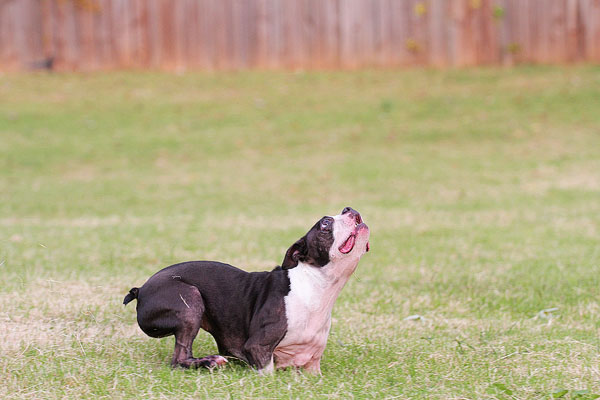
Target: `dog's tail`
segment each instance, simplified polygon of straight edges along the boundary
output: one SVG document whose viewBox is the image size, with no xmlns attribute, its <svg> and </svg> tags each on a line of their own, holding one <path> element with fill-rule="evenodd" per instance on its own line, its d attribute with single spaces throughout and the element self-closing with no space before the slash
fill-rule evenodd
<svg viewBox="0 0 600 400">
<path fill-rule="evenodd" d="M 126 305 L 134 299 L 137 299 L 139 290 L 137 287 L 133 287 L 135 288 L 130 289 L 129 293 L 126 295 L 123 301 L 123 304 Z"/>
</svg>

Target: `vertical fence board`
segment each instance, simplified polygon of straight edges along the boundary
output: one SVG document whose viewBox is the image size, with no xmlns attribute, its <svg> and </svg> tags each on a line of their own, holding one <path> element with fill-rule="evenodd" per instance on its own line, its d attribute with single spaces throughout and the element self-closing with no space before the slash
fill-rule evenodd
<svg viewBox="0 0 600 400">
<path fill-rule="evenodd" d="M 429 45 L 427 53 L 428 60 L 428 64 L 438 67 L 445 66 L 448 62 L 448 56 L 446 52 L 448 40 L 448 32 L 447 32 L 445 20 L 447 16 L 446 11 L 447 2 L 444 0 L 430 0 L 428 13 L 429 23 L 429 30 L 428 34 L 429 38 Z"/>
<path fill-rule="evenodd" d="M 199 3 L 198 17 L 197 22 L 199 26 L 198 29 L 198 45 L 200 67 L 207 69 L 214 69 L 214 44 L 215 46 L 214 31 L 212 25 L 214 22 L 211 12 L 214 9 L 211 6 L 211 0 L 201 0 Z"/>
<path fill-rule="evenodd" d="M 403 46 L 398 41 L 398 37 L 401 36 L 402 27 L 401 20 L 401 15 L 399 12 L 400 8 L 398 4 L 395 0 L 389 0 L 385 3 L 387 24 L 386 37 L 385 42 L 387 46 L 386 55 L 386 66 L 401 65 L 401 50 Z"/>
<path fill-rule="evenodd" d="M 259 10 L 257 2 L 244 2 L 244 11 L 246 38 L 246 53 L 243 68 L 253 68 L 257 65 L 258 43 L 258 30 Z"/>
<path fill-rule="evenodd" d="M 351 29 L 349 25 L 349 14 L 351 10 L 351 0 L 338 0 L 339 6 L 339 52 L 339 59 L 340 65 L 343 65 L 347 67 L 351 66 L 352 57 L 351 56 L 353 53 L 352 44 L 349 37 Z"/>
<path fill-rule="evenodd" d="M 596 62 L 600 61 L 600 0 L 581 0 L 582 28 L 583 30 L 584 56 L 587 60 Z"/>
<path fill-rule="evenodd" d="M 279 30 L 280 24 L 279 25 L 280 18 L 277 0 L 262 0 L 261 9 L 261 16 L 259 32 L 259 38 L 261 38 L 262 42 L 259 46 L 259 52 L 261 60 L 259 64 L 260 67 L 270 69 L 279 67 L 279 39 L 282 37 Z"/>
<path fill-rule="evenodd" d="M 480 17 L 480 23 L 481 39 L 478 43 L 480 57 L 477 63 L 484 64 L 490 64 L 499 63 L 501 59 L 498 51 L 500 40 L 497 21 L 494 18 L 494 10 L 492 0 L 484 0 L 482 4 L 479 17 Z"/>
<path fill-rule="evenodd" d="M 529 16 L 529 0 L 510 0 L 510 12 L 509 17 L 512 34 L 511 42 L 508 45 L 506 51 L 512 54 L 516 62 L 528 60 L 532 58 L 532 54 L 530 50 L 530 37 Z"/>
<path fill-rule="evenodd" d="M 495 20 L 498 28 L 498 52 L 499 62 L 503 65 L 509 66 L 510 65 L 514 65 L 515 61 L 512 52 L 508 51 L 509 45 L 513 39 L 514 32 L 511 25 L 513 8 L 512 4 L 510 0 L 497 0 L 494 6 Z"/>
<path fill-rule="evenodd" d="M 43 0 L 40 5 L 41 10 L 42 40 L 42 57 L 50 63 L 47 65 L 50 69 L 53 65 L 56 51 L 54 47 L 54 19 L 52 18 L 54 5 L 52 0 Z"/>
<path fill-rule="evenodd" d="M 590 46 L 592 49 L 589 59 L 596 62 L 600 62 L 600 0 L 594 0 L 593 3 L 593 18 L 592 16 L 593 25 L 591 28 L 591 33 Z"/>
<path fill-rule="evenodd" d="M 214 68 L 221 69 L 227 67 L 226 59 L 228 55 L 227 45 L 228 47 L 228 39 L 226 33 L 226 29 L 227 17 L 226 13 L 228 0 L 212 0 L 209 10 L 212 21 L 212 33 L 214 36 L 213 40 L 214 46 Z"/>
<path fill-rule="evenodd" d="M 158 68 L 162 63 L 162 50 L 160 44 L 162 40 L 161 38 L 160 19 L 160 0 L 147 0 L 148 36 L 150 63 L 150 68 Z"/>
<path fill-rule="evenodd" d="M 4 2 L 0 14 L 0 43 L 3 47 L 0 53 L 2 56 L 2 65 L 6 68 L 10 69 L 22 67 L 19 59 L 18 46 L 18 40 L 16 32 L 17 25 L 18 7 L 17 2 Z"/>
<path fill-rule="evenodd" d="M 302 9 L 303 29 L 303 34 L 305 42 L 304 67 L 309 68 L 322 68 L 322 53 L 320 43 L 322 11 L 321 3 L 323 2 L 312 0 L 304 0 Z"/>
<path fill-rule="evenodd" d="M 53 16 L 56 22 L 55 26 L 56 50 L 57 54 L 56 61 L 57 68 L 71 70 L 76 69 L 77 65 L 77 47 L 76 43 L 77 37 L 77 33 L 73 16 L 75 11 L 73 3 L 60 1 L 57 1 Z"/>
<path fill-rule="evenodd" d="M 582 59 L 583 55 L 581 46 L 580 45 L 580 38 L 582 33 L 579 22 L 579 4 L 578 0 L 567 0 L 566 7 L 566 14 L 565 19 L 566 41 L 565 45 L 566 49 L 565 61 L 570 62 L 576 62 Z"/>
<path fill-rule="evenodd" d="M 79 54 L 79 68 L 85 70 L 98 68 L 96 57 L 97 52 L 95 48 L 94 27 L 94 15 L 93 17 L 94 9 L 92 8 L 77 11 L 76 14 L 77 25 L 81 28 L 79 29 L 80 35 L 79 41 L 80 45 Z"/>
<path fill-rule="evenodd" d="M 238 0 L 0 0 L 0 69 L 25 69 L 48 66 L 48 60 L 54 60 L 54 67 L 64 70 L 114 68 L 214 69 L 271 68 L 346 68 L 409 65 L 455 66 L 491 64 L 590 62 L 600 62 L 600 0 Z"/>
<path fill-rule="evenodd" d="M 252 15 L 249 4 L 246 0 L 233 0 L 231 12 L 232 17 L 231 30 L 233 35 L 232 42 L 232 49 L 233 69 L 241 69 L 249 67 L 250 53 L 250 41 L 252 34 L 252 26 L 250 20 Z"/>
<path fill-rule="evenodd" d="M 129 0 L 130 8 L 127 19 L 130 51 L 130 65 L 137 68 L 141 67 L 142 53 L 142 42 L 143 38 L 142 27 L 142 13 L 143 11 L 139 6 L 138 0 Z"/>
</svg>

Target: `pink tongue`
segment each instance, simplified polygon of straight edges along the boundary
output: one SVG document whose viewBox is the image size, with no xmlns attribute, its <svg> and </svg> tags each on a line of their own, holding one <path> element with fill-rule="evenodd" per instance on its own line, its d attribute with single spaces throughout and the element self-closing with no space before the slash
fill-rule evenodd
<svg viewBox="0 0 600 400">
<path fill-rule="evenodd" d="M 344 254 L 349 253 L 353 248 L 355 244 L 355 236 L 353 235 L 351 235 L 347 240 L 339 249 L 340 252 Z"/>
</svg>

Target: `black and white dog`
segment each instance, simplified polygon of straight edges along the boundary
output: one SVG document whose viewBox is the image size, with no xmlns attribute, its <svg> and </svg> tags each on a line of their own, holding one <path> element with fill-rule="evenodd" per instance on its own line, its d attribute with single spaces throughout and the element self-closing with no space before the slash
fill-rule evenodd
<svg viewBox="0 0 600 400">
<path fill-rule="evenodd" d="M 175 348 L 171 365 L 186 367 L 214 367 L 228 362 L 223 356 L 232 356 L 243 360 L 263 373 L 290 366 L 320 374 L 320 361 L 326 345 L 331 323 L 331 312 L 336 298 L 355 269 L 362 255 L 369 250 L 369 229 L 357 211 L 347 206 L 340 215 L 323 217 L 301 238 L 288 249 L 281 266 L 271 271 L 249 273 L 229 265 L 212 261 L 194 261 L 172 265 L 156 273 L 140 288 L 132 288 L 124 300 L 124 305 L 137 298 L 137 318 L 140 328 L 151 337 L 175 336 Z M 215 338 L 220 355 L 193 358 L 192 344 L 200 328 L 206 330 Z"/>
</svg>

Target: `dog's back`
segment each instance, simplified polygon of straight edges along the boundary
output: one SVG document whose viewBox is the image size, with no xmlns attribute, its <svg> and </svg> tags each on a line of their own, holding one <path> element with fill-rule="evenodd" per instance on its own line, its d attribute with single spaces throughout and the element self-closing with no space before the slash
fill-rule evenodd
<svg viewBox="0 0 600 400">
<path fill-rule="evenodd" d="M 227 264 L 210 261 L 198 261 L 175 264 L 156 273 L 141 287 L 131 289 L 124 299 L 124 305 L 137 298 L 137 317 L 140 328 L 149 336 L 156 337 L 175 335 L 175 349 L 171 363 L 175 366 L 192 367 L 222 365 L 226 360 L 221 356 L 192 357 L 192 343 L 200 328 L 209 332 L 215 338 L 220 355 L 232 355 L 247 362 L 261 372 L 271 372 L 275 367 L 301 367 L 313 372 L 320 372 L 320 362 L 329 334 L 332 307 L 340 291 L 356 267 L 361 256 L 368 250 L 369 228 L 363 223 L 359 213 L 347 206 L 340 215 L 323 217 L 300 239 L 289 248 L 280 267 L 268 272 L 246 272 Z"/>
</svg>

